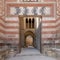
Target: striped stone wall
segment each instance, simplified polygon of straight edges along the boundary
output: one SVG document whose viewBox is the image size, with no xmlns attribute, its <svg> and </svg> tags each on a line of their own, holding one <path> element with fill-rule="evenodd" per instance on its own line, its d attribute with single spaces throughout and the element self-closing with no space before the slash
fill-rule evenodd
<svg viewBox="0 0 60 60">
<path fill-rule="evenodd" d="M 57 7 L 53 6 L 55 7 L 54 10 L 54 16 L 52 17 L 53 16 L 49 17 L 43 17 L 42 22 L 42 38 L 43 42 L 47 42 L 47 40 L 50 40 L 56 38 L 55 36 L 56 34 L 56 16 L 55 12 L 56 14 L 55 8 Z M 12 40 L 16 41 L 20 38 L 18 38 L 19 34 L 18 30 L 20 30 L 18 28 L 19 24 L 18 26 L 19 21 L 18 23 L 18 17 L 6 17 L 5 22 L 6 20 L 6 33 L 5 31 L 6 35 L 6 38 L 11 41 Z M 15 3 L 19 1 L 21 0 L 6 0 L 6 2 L 8 5 L 10 1 L 10 3 L 16 2 Z M 40 1 L 44 3 L 41 4 L 44 4 L 45 1 L 45 3 L 50 2 L 48 3 L 52 2 L 55 2 L 55 0 L 42 0 L 44 1 L 40 0 Z M 17 3 L 17 4 L 18 4 L 19 3 Z M 16 7 L 16 4 L 15 5 Z M 6 12 L 6 14 L 7 14 L 7 13 Z M 51 14 L 52 14 L 52 13 L 51 12 Z M 10 16 L 11 16 L 11 15 L 10 14 Z"/>
<path fill-rule="evenodd" d="M 57 34 L 57 43 L 59 43 L 60 45 L 60 1 L 58 0 L 57 1 L 57 18 L 56 22 Z"/>
<path fill-rule="evenodd" d="M 4 14 L 4 0 L 0 0 L 0 16 L 3 16 Z"/>
<path fill-rule="evenodd" d="M 53 19 L 49 18 L 51 19 L 48 18 L 48 19 L 43 18 L 42 22 L 43 20 L 42 25 L 42 39 L 43 43 L 48 43 L 54 39 L 56 39 L 55 34 L 56 36 L 56 20 L 52 18 Z"/>
<path fill-rule="evenodd" d="M 0 40 L 3 41 L 5 37 L 5 23 L 4 19 L 0 17 Z"/>
<path fill-rule="evenodd" d="M 19 40 L 19 21 L 18 17 L 6 17 L 5 20 L 6 24 L 5 22 L 6 26 L 5 24 L 5 33 L 7 41 L 7 42 L 17 44 Z"/>
<path fill-rule="evenodd" d="M 5 42 L 3 43 L 7 42 L 6 43 L 18 44 L 19 42 L 19 20 L 18 16 L 9 15 L 10 12 L 6 10 L 8 9 L 9 11 L 9 7 L 8 4 L 11 4 L 12 7 L 12 4 L 15 4 L 16 7 L 20 5 L 18 4 L 21 4 L 22 0 L 9 0 L 3 1 L 5 0 L 0 0 L 0 42 Z M 42 37 L 42 44 L 47 43 L 53 42 L 54 43 L 59 43 L 55 46 L 59 46 L 58 45 L 60 46 L 60 1 L 58 0 L 37 0 L 41 2 L 40 3 L 44 5 L 45 2 L 45 5 L 48 1 L 48 3 L 52 3 L 54 6 L 53 12 L 51 14 L 51 16 L 44 16 L 42 19 L 42 35 L 41 33 Z M 39 44 L 38 49 L 40 46 Z M 40 2 L 37 3 L 38 5 L 39 3 Z M 38 27 L 37 31 L 39 29 Z M 36 4 L 36 2 L 34 3 Z M 53 16 L 52 14 L 53 13 Z"/>
<path fill-rule="evenodd" d="M 4 41 L 5 39 L 4 40 L 5 36 L 5 27 L 4 14 L 4 0 L 0 0 L 0 43 Z"/>
</svg>

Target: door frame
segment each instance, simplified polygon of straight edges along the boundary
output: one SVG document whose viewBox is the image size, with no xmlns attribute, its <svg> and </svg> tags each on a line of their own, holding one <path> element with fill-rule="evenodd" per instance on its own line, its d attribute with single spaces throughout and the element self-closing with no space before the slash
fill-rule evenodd
<svg viewBox="0 0 60 60">
<path fill-rule="evenodd" d="M 19 53 L 21 53 L 21 47 L 22 49 L 21 44 L 21 37 L 20 32 L 21 34 L 20 25 L 20 17 L 23 17 L 21 18 L 26 17 L 37 17 L 41 18 L 40 24 L 41 22 L 40 26 L 40 30 L 41 28 L 40 33 L 40 53 L 42 53 L 42 36 L 41 38 L 42 32 L 41 33 L 42 29 L 42 16 L 40 15 L 20 15 L 18 16 L 19 20 L 19 44 L 18 45 Z"/>
</svg>

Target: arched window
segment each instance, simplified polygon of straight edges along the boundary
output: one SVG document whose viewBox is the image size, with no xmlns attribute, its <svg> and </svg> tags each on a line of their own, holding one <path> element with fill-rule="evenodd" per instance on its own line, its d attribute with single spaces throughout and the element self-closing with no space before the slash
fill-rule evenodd
<svg viewBox="0 0 60 60">
<path fill-rule="evenodd" d="M 32 20 L 32 28 L 34 28 L 34 17 Z"/>
<path fill-rule="evenodd" d="M 29 18 L 29 28 L 31 28 L 31 18 Z"/>
<path fill-rule="evenodd" d="M 25 20 L 26 24 L 26 28 L 30 29 L 31 27 L 31 29 L 34 28 L 34 18 L 26 18 Z"/>
<path fill-rule="evenodd" d="M 26 17 L 26 28 L 28 28 L 28 19 Z"/>
</svg>

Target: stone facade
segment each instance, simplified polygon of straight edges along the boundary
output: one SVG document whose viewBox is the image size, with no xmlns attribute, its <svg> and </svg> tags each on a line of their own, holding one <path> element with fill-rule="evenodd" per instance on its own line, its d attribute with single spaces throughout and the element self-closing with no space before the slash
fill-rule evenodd
<svg viewBox="0 0 60 60">
<path fill-rule="evenodd" d="M 56 40 L 56 39 L 60 41 L 60 37 L 59 39 L 60 35 L 59 37 L 60 33 L 60 28 L 59 30 L 60 26 L 59 28 L 60 24 L 59 22 L 60 20 L 60 16 L 59 18 L 60 14 L 60 1 L 58 0 L 37 0 L 40 2 L 33 2 L 31 3 L 30 1 L 28 5 L 28 2 L 24 2 L 21 0 L 1 0 L 0 3 L 0 9 L 1 7 L 0 12 L 0 21 L 1 19 L 0 26 L 1 26 L 0 29 L 0 34 L 3 38 L 3 34 L 5 36 L 5 40 L 7 40 L 7 42 L 14 43 L 18 44 L 19 42 L 19 20 L 18 16 L 21 15 L 42 15 L 42 29 L 41 34 L 42 32 L 41 36 L 42 34 L 42 44 L 47 42 L 47 43 L 51 40 Z M 39 30 L 40 26 L 36 29 Z M 45 12 L 42 11 L 44 10 Z M 3 20 L 2 18 L 3 16 Z M 0 39 L 1 41 L 1 37 Z M 43 13 L 43 16 L 42 14 Z"/>
<path fill-rule="evenodd" d="M 4 35 L 5 31 L 5 26 L 4 15 L 4 0 L 0 0 L 0 41 L 3 42 L 5 37 L 5 33 Z"/>
</svg>

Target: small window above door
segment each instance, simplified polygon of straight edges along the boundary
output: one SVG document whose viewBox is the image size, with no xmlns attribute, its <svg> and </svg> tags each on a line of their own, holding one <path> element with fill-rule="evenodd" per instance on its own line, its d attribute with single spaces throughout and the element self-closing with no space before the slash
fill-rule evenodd
<svg viewBox="0 0 60 60">
<path fill-rule="evenodd" d="M 34 28 L 34 24 L 35 20 L 34 17 L 26 17 L 24 18 L 25 22 L 26 29 L 33 29 Z"/>
</svg>

